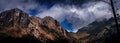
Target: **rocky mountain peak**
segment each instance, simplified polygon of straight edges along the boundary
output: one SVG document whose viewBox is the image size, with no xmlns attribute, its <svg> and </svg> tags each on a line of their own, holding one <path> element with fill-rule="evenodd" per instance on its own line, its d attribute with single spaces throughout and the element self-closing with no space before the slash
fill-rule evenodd
<svg viewBox="0 0 120 43">
<path fill-rule="evenodd" d="M 21 10 L 17 8 L 13 8 L 15 9 L 8 10 L 0 13 L 0 35 L 3 39 L 7 37 L 3 37 L 5 36 L 14 38 L 18 38 L 29 37 L 30 39 L 31 36 L 38 40 L 40 41 L 38 42 L 43 42 L 43 43 L 48 41 L 51 42 L 55 42 L 61 40 L 62 41 L 64 39 L 68 39 L 67 31 L 63 29 L 61 25 L 60 26 L 59 22 L 56 22 L 58 21 L 49 16 L 44 17 L 46 18 L 41 18 L 33 16 L 29 17 L 29 15 Z"/>
<path fill-rule="evenodd" d="M 29 15 L 21 10 L 17 8 L 13 8 L 15 9 L 8 10 L 0 13 L 0 25 L 7 26 L 12 26 L 17 24 L 21 26 L 22 27 L 27 27 L 27 26 L 29 22 L 28 18 L 29 20 Z"/>
</svg>

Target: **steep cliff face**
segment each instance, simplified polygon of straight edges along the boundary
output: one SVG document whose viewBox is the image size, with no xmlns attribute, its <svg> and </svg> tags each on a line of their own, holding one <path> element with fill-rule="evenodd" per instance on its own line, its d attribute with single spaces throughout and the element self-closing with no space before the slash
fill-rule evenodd
<svg viewBox="0 0 120 43">
<path fill-rule="evenodd" d="M 29 36 L 28 41 L 30 37 L 39 41 L 40 42 L 46 43 L 53 42 L 60 42 L 64 41 L 62 42 L 67 42 L 67 38 L 68 40 L 69 38 L 67 34 L 67 31 L 63 29 L 57 21 L 51 17 L 48 16 L 44 18 L 41 18 L 33 16 L 31 17 L 26 13 L 19 9 L 16 8 L 11 10 L 5 11 L 0 13 L 0 37 L 1 35 L 0 40 L 6 39 L 4 38 L 8 39 L 11 38 L 15 40 L 18 39 L 24 41 L 23 38 L 24 40 L 27 36 L 28 38 Z"/>
</svg>

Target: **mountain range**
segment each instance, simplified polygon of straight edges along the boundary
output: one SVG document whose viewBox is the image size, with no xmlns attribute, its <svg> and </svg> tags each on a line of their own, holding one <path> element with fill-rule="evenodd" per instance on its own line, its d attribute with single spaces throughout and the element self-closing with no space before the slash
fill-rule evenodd
<svg viewBox="0 0 120 43">
<path fill-rule="evenodd" d="M 109 18 L 111 19 L 107 20 L 106 19 L 102 21 L 96 21 L 83 28 L 78 30 L 79 31 L 75 33 L 69 32 L 68 32 L 62 27 L 58 21 L 53 18 L 49 16 L 43 17 L 45 18 L 41 18 L 34 16 L 29 16 L 28 14 L 21 10 L 17 8 L 15 8 L 13 9 L 1 12 L 0 15 L 0 42 L 4 42 L 5 43 L 5 42 L 18 43 L 109 43 L 113 41 L 113 42 L 118 41 L 119 41 L 120 37 L 116 37 L 119 35 L 117 35 L 115 25 L 114 18 Z M 118 15 L 118 22 L 120 22 L 120 18 Z M 112 41 L 110 41 L 111 39 Z M 119 24 L 120 26 L 120 23 Z M 114 40 L 115 39 L 117 40 Z"/>
</svg>

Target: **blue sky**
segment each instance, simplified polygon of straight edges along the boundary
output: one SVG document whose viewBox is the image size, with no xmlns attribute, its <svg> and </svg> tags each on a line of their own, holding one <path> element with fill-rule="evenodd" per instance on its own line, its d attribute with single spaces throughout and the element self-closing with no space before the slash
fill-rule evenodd
<svg viewBox="0 0 120 43">
<path fill-rule="evenodd" d="M 46 16 L 50 16 L 57 20 L 64 28 L 66 30 L 70 32 L 77 32 L 77 30 L 81 29 L 81 28 L 86 26 L 91 23 L 95 21 L 102 21 L 104 19 L 108 19 L 112 17 L 111 9 L 109 4 L 102 1 L 88 0 L 0 0 L 0 12 L 6 10 L 12 9 L 14 8 L 18 8 L 28 13 L 29 14 L 31 15 L 29 16 L 36 16 L 42 18 L 44 18 Z M 115 6 L 116 6 L 118 14 L 120 11 L 120 4 L 119 0 L 116 0 Z M 104 0 L 104 1 L 109 2 L 108 0 Z"/>
</svg>

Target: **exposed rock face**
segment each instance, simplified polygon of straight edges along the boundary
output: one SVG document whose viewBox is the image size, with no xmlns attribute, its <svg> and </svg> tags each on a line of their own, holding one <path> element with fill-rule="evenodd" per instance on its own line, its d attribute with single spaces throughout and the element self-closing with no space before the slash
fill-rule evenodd
<svg viewBox="0 0 120 43">
<path fill-rule="evenodd" d="M 25 37 L 29 37 L 30 39 L 30 37 L 39 41 L 40 42 L 46 43 L 53 42 L 63 42 L 61 41 L 65 42 L 69 42 L 66 40 L 69 39 L 68 34 L 67 36 L 67 31 L 63 29 L 57 21 L 51 17 L 48 16 L 44 18 L 39 18 L 34 16 L 30 17 L 29 16 L 28 14 L 24 12 L 19 9 L 16 8 L 14 9 L 2 12 L 1 14 L 0 12 L 0 35 L 1 37 L 0 38 L 1 40 L 5 38 L 7 39 L 8 37 L 16 40 L 17 37 L 18 39 L 23 40 L 24 38 Z M 21 38 L 23 39 L 20 39 Z"/>
<path fill-rule="evenodd" d="M 22 27 L 27 27 L 27 25 L 28 25 L 30 21 L 29 20 L 29 16 L 24 12 L 19 9 L 15 8 L 15 9 L 10 10 L 0 13 L 0 25 L 3 26 L 10 26 L 17 25 L 17 24 Z"/>
</svg>

